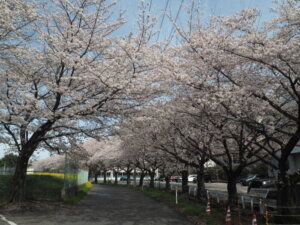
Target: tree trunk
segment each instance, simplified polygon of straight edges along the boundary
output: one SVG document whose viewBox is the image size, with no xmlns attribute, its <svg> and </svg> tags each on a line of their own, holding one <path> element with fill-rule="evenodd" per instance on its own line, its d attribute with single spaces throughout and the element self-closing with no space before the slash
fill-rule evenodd
<svg viewBox="0 0 300 225">
<path fill-rule="evenodd" d="M 98 178 L 98 174 L 96 172 L 94 178 L 95 179 L 95 183 L 98 183 L 98 179 L 96 178 Z"/>
<path fill-rule="evenodd" d="M 133 177 L 133 181 L 135 187 L 137 184 L 136 170 L 136 168 L 134 168 Z"/>
<path fill-rule="evenodd" d="M 151 171 L 149 171 L 150 179 L 150 188 L 154 188 L 154 182 L 155 172 Z"/>
<path fill-rule="evenodd" d="M 291 153 L 299 141 L 300 139 L 300 127 L 298 122 L 298 126 L 296 131 L 281 151 L 279 163 L 278 185 L 277 190 L 278 188 L 278 200 L 277 198 L 278 213 L 281 215 L 287 215 L 285 216 L 276 216 L 280 223 L 299 223 L 300 218 L 291 216 L 292 215 L 299 215 L 299 208 L 295 208 L 297 205 L 297 197 L 296 190 L 297 186 L 296 185 L 298 181 L 294 182 L 292 176 L 287 174 L 288 169 L 289 171 L 288 158 L 290 157 Z"/>
<path fill-rule="evenodd" d="M 166 183 L 165 190 L 169 191 L 170 189 L 170 177 L 172 176 L 167 175 L 169 176 L 165 176 L 165 181 Z"/>
<path fill-rule="evenodd" d="M 106 172 L 108 171 L 104 170 L 104 182 L 103 180 L 104 184 L 107 184 L 107 177 Z"/>
<path fill-rule="evenodd" d="M 143 185 L 144 178 L 145 174 L 144 172 L 141 172 L 139 183 L 139 187 L 142 187 Z"/>
<path fill-rule="evenodd" d="M 118 183 L 118 172 L 116 171 L 114 171 L 115 180 L 114 183 L 116 186 Z"/>
<path fill-rule="evenodd" d="M 278 185 L 277 183 L 278 193 L 277 204 L 278 210 L 278 214 L 281 215 L 288 215 L 286 216 L 277 216 L 275 222 L 280 223 L 297 223 L 297 225 L 300 221 L 300 218 L 291 216 L 289 215 L 299 215 L 300 211 L 297 207 L 297 202 L 296 183 L 294 183 L 288 178 L 287 173 L 288 167 L 287 163 L 282 162 L 284 163 L 280 164 L 279 164 Z"/>
<path fill-rule="evenodd" d="M 237 200 L 237 190 L 236 186 L 237 180 L 237 174 L 236 174 L 232 172 L 228 172 L 227 175 L 227 182 L 228 200 L 228 205 L 233 206 L 234 204 Z"/>
<path fill-rule="evenodd" d="M 197 170 L 197 197 L 196 195 L 197 200 L 200 200 L 205 197 L 205 193 L 204 176 L 204 166 L 203 166 L 198 169 L 200 170 Z"/>
<path fill-rule="evenodd" d="M 181 170 L 182 178 L 182 193 L 188 193 L 189 189 L 188 184 L 188 172 L 187 170 L 183 170 L 182 172 Z"/>
<path fill-rule="evenodd" d="M 24 193 L 27 168 L 30 156 L 32 155 L 21 152 L 19 156 L 18 156 L 15 173 L 14 174 L 12 178 L 10 197 L 9 203 L 10 202 L 14 203 L 18 202 L 21 202 L 23 199 L 23 195 Z"/>
<path fill-rule="evenodd" d="M 127 170 L 126 175 L 127 177 L 126 181 L 127 185 L 130 185 L 130 175 L 131 171 L 129 170 Z"/>
</svg>

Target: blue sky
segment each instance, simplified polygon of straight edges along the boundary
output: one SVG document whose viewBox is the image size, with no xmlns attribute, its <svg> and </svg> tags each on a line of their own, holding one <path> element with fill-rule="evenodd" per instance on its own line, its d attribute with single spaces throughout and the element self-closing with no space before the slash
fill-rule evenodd
<svg viewBox="0 0 300 225">
<path fill-rule="evenodd" d="M 270 11 L 270 7 L 274 7 L 272 0 L 195 0 L 195 5 L 200 8 L 203 14 L 206 18 L 210 16 L 229 16 L 238 11 L 244 8 L 257 8 L 261 10 L 261 16 L 260 21 L 269 20 L 274 16 Z M 151 13 L 157 17 L 158 21 L 158 26 L 156 29 L 160 28 L 161 21 L 163 17 L 163 12 L 166 6 L 168 1 L 167 11 L 175 18 L 179 10 L 177 22 L 179 25 L 184 26 L 189 16 L 185 13 L 186 9 L 191 7 L 192 0 L 154 0 L 144 0 L 145 3 L 151 3 Z M 136 21 L 138 13 L 138 7 L 140 0 L 120 0 L 120 2 L 114 7 L 115 15 L 118 15 L 120 10 L 125 10 L 125 17 L 127 24 L 122 27 L 115 35 L 125 35 L 132 31 Z M 167 17 L 165 17 L 161 29 L 160 40 L 162 40 L 169 37 L 172 27 Z M 0 144 L 0 158 L 7 152 L 5 146 Z M 44 158 L 50 154 L 46 152 L 41 152 L 35 157 L 40 158 Z M 181 1 L 183 1 L 182 7 L 181 5 Z"/>
<path fill-rule="evenodd" d="M 205 19 L 206 19 L 210 16 L 229 16 L 236 12 L 240 11 L 244 8 L 257 8 L 261 10 L 261 16 L 260 21 L 269 20 L 274 16 L 270 11 L 270 8 L 275 6 L 274 5 L 272 0 L 195 0 L 195 7 L 199 8 Z M 167 12 L 171 14 L 174 19 L 179 11 L 179 15 L 176 22 L 180 25 L 184 26 L 189 17 L 186 12 L 192 5 L 192 0 L 144 0 L 145 3 L 151 4 L 151 13 L 156 16 L 159 21 L 158 24 L 157 29 L 161 28 L 160 27 L 160 23 L 163 17 L 163 13 L 167 4 Z M 120 10 L 125 10 L 125 19 L 127 20 L 127 24 L 121 28 L 117 34 L 124 34 L 130 32 L 135 25 L 138 13 L 138 7 L 140 0 L 120 0 L 119 4 L 115 7 L 116 13 Z M 165 17 L 163 24 L 161 29 L 160 40 L 162 40 L 169 37 L 172 27 L 167 17 Z"/>
</svg>

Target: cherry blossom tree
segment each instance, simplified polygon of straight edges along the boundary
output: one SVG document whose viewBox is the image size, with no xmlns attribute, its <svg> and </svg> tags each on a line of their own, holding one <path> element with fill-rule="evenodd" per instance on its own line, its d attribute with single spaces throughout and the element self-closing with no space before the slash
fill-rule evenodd
<svg viewBox="0 0 300 225">
<path fill-rule="evenodd" d="M 110 18 L 111 9 L 114 4 L 107 5 L 104 0 L 76 0 L 68 1 L 62 0 L 52 1 L 44 1 L 36 10 L 39 14 L 27 29 L 33 33 L 33 38 L 23 45 L 10 49 L 10 57 L 1 62 L 1 97 L 0 128 L 3 135 L 1 141 L 14 147 L 19 152 L 19 158 L 12 185 L 11 202 L 21 201 L 25 178 L 26 170 L 30 156 L 42 145 L 50 148 L 57 139 L 69 136 L 77 137 L 77 140 L 82 140 L 82 135 L 91 136 L 98 135 L 110 126 L 125 110 L 141 104 L 140 90 L 146 95 L 151 69 L 159 59 L 148 53 L 149 57 L 142 57 L 148 50 L 153 53 L 161 50 L 156 46 L 148 47 L 144 39 L 145 35 L 136 34 L 122 40 L 115 38 L 110 35 L 125 22 L 121 18 L 114 21 Z M 147 70 L 147 79 L 144 79 L 143 73 Z"/>
<path fill-rule="evenodd" d="M 193 24 L 193 32 L 186 32 L 178 28 L 177 30 L 183 41 L 182 47 L 187 49 L 186 54 L 196 61 L 194 65 L 188 64 L 186 68 L 187 73 L 182 73 L 180 79 L 189 85 L 198 78 L 198 89 L 202 88 L 205 83 L 214 83 L 220 87 L 232 87 L 236 94 L 228 96 L 233 100 L 231 104 L 225 107 L 228 114 L 244 125 L 250 130 L 259 134 L 254 144 L 259 149 L 273 158 L 278 164 L 279 172 L 278 176 L 279 206 L 293 205 L 295 200 L 293 196 L 293 182 L 288 175 L 288 157 L 300 139 L 299 126 L 299 64 L 297 60 L 299 52 L 299 33 L 299 1 L 291 0 L 280 1 L 276 10 L 277 15 L 273 20 L 258 27 L 257 21 L 260 13 L 254 9 L 246 9 L 228 18 L 224 17 L 214 18 L 207 24 Z M 250 107 L 248 113 L 241 110 L 244 105 L 234 104 L 241 96 Z M 180 70 L 172 63 L 172 71 Z M 259 158 L 263 159 L 260 154 L 255 154 Z"/>
<path fill-rule="evenodd" d="M 52 148 L 51 155 L 48 157 L 43 159 L 37 160 L 32 162 L 32 165 L 35 171 L 41 171 L 61 172 L 65 172 L 66 174 L 66 167 L 70 165 L 71 167 L 75 169 L 82 168 L 86 168 L 86 162 L 89 158 L 90 154 L 83 148 L 81 144 L 79 146 L 76 142 L 72 141 L 72 138 L 68 137 L 64 144 L 64 142 L 57 142 L 53 149 L 57 149 L 56 153 Z"/>
<path fill-rule="evenodd" d="M 47 157 L 47 158 L 35 161 L 32 163 L 32 167 L 33 167 L 35 171 L 42 172 L 53 172 L 64 171 L 65 165 L 65 155 L 63 154 L 54 154 L 54 155 Z"/>
<path fill-rule="evenodd" d="M 135 165 L 141 172 L 140 182 L 140 186 L 142 186 L 144 177 L 146 172 L 150 175 L 150 187 L 154 187 L 154 180 L 155 174 L 158 169 L 165 169 L 166 175 L 170 175 L 165 168 L 166 164 L 170 159 L 162 152 L 155 146 L 156 140 L 152 133 L 155 129 L 156 123 L 153 122 L 153 118 L 145 115 L 145 110 L 141 110 L 143 111 L 138 112 L 131 117 L 122 122 L 118 131 L 118 133 L 123 141 L 126 145 L 125 151 L 130 155 Z"/>
<path fill-rule="evenodd" d="M 97 183 L 97 176 L 102 172 L 104 175 L 104 183 L 106 183 L 106 173 L 108 170 L 112 170 L 116 173 L 121 166 L 120 164 L 122 157 L 123 153 L 121 148 L 122 144 L 121 140 L 117 137 L 109 137 L 111 138 L 106 138 L 99 141 L 95 139 L 90 139 L 84 142 L 82 148 L 88 153 L 88 157 L 86 161 L 86 165 L 90 168 L 90 170 L 95 176 L 95 180 Z"/>
<path fill-rule="evenodd" d="M 234 46 L 229 42 L 222 48 L 228 56 L 242 60 L 246 60 L 253 65 L 252 76 L 259 77 L 254 84 L 252 83 L 236 81 L 236 84 L 250 92 L 253 96 L 260 104 L 272 109 L 273 114 L 264 115 L 260 121 L 256 121 L 250 120 L 250 126 L 257 128 L 269 143 L 268 148 L 264 148 L 273 158 L 278 164 L 279 171 L 278 176 L 278 189 L 279 193 L 278 206 L 288 206 L 295 205 L 296 201 L 295 196 L 295 184 L 300 180 L 291 178 L 288 173 L 288 158 L 300 139 L 300 102 L 299 63 L 297 60 L 299 57 L 299 44 L 298 24 L 300 19 L 299 15 L 300 9 L 298 1 L 290 1 L 288 0 L 277 6 L 277 10 L 278 16 L 261 29 L 255 29 L 255 20 L 246 20 L 242 21 L 247 25 L 247 30 L 240 33 L 242 34 L 234 39 L 238 44 Z M 255 13 L 249 13 L 248 17 L 255 17 Z M 232 24 L 237 24 L 241 18 L 235 20 Z M 271 126 L 273 130 L 266 129 Z M 240 31 L 240 26 L 235 28 Z M 283 211 L 283 214 L 290 210 Z"/>
<path fill-rule="evenodd" d="M 204 165 L 208 159 L 212 159 L 216 164 L 222 167 L 228 178 L 228 182 L 229 204 L 233 203 L 237 195 L 236 185 L 237 179 L 244 168 L 261 160 L 253 155 L 259 155 L 261 148 L 255 145 L 261 135 L 246 128 L 243 124 L 235 121 L 222 105 L 226 106 L 231 104 L 230 100 L 226 105 L 224 100 L 222 104 L 216 100 L 208 100 L 206 105 L 203 100 L 208 93 L 208 89 L 203 92 L 196 90 L 195 95 L 188 96 L 186 91 L 182 98 L 177 97 L 174 101 L 158 105 L 152 109 L 154 115 L 152 120 L 156 125 L 157 129 L 150 131 L 157 148 L 169 154 L 184 165 L 193 167 L 197 169 L 198 179 L 198 191 L 197 198 L 205 197 L 204 184 Z M 216 94 L 220 94 L 216 90 L 208 95 L 211 97 Z M 203 95 L 200 102 L 197 100 L 201 92 Z"/>
<path fill-rule="evenodd" d="M 29 38 L 31 34 L 26 31 L 27 26 L 35 20 L 37 16 L 37 12 L 35 6 L 35 1 L 10 0 L 1 0 L 0 5 L 1 10 L 0 21 L 0 57 L 7 57 L 7 50 L 11 48 L 16 48 Z"/>
<path fill-rule="evenodd" d="M 177 162 L 177 170 L 181 172 L 182 176 L 182 191 L 187 194 L 188 190 L 188 168 L 189 166 L 197 169 L 199 177 L 198 178 L 198 188 L 197 197 L 200 199 L 203 195 L 205 193 L 204 188 L 204 163 L 208 160 L 207 156 L 196 151 L 194 147 L 188 144 L 188 142 L 184 139 L 182 135 L 185 132 L 182 129 L 184 126 L 189 133 L 191 124 L 186 120 L 186 116 L 182 114 L 178 113 L 176 106 L 178 106 L 178 101 L 172 102 L 163 106 L 160 105 L 153 107 L 153 118 L 155 121 L 157 129 L 153 131 L 150 131 L 152 136 L 153 140 L 155 140 L 155 148 L 165 153 L 165 158 Z M 164 109 L 162 110 L 157 110 L 157 108 Z M 154 115 L 158 114 L 161 116 L 154 116 Z"/>
</svg>

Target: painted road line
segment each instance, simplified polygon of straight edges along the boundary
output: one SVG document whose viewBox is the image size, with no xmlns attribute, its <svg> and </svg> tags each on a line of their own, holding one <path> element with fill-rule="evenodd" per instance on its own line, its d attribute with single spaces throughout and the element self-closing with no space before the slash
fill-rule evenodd
<svg viewBox="0 0 300 225">
<path fill-rule="evenodd" d="M 13 222 L 8 220 L 2 215 L 0 215 L 0 217 L 2 220 L 10 225 L 17 225 L 17 224 Z"/>
</svg>

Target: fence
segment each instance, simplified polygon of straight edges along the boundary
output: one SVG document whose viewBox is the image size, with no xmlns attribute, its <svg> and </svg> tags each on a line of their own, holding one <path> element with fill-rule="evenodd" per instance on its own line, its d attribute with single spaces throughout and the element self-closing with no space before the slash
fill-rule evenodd
<svg viewBox="0 0 300 225">
<path fill-rule="evenodd" d="M 78 166 L 69 160 L 66 160 L 66 162 L 64 172 L 64 186 L 62 190 L 62 197 L 65 198 L 73 195 L 77 192 L 79 187 L 87 182 L 88 182 L 88 172 L 89 171 L 78 168 Z"/>
<path fill-rule="evenodd" d="M 24 200 L 41 200 L 60 201 L 61 199 L 75 194 L 80 186 L 85 184 L 88 180 L 88 171 L 78 168 L 74 165 L 68 163 L 64 171 L 49 172 L 28 170 L 26 180 L 25 187 L 23 195 Z M 8 168 L 0 168 L 0 203 L 8 201 L 10 191 L 10 187 L 12 176 L 14 172 L 14 169 Z"/>
<path fill-rule="evenodd" d="M 0 175 L 9 175 L 14 173 L 15 169 L 14 168 L 2 167 L 0 169 Z"/>
</svg>

